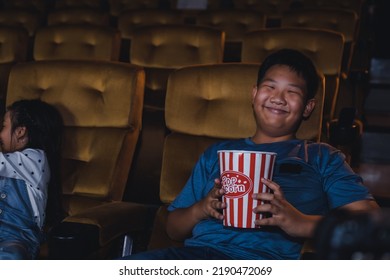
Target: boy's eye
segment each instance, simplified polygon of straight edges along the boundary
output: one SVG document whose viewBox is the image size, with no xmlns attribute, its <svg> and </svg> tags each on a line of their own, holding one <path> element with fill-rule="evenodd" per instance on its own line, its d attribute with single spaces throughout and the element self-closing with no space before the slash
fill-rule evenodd
<svg viewBox="0 0 390 280">
<path fill-rule="evenodd" d="M 295 90 L 289 90 L 288 92 L 291 94 L 293 94 L 301 96 L 302 94 L 302 92 Z"/>
<path fill-rule="evenodd" d="M 263 84 L 262 87 L 269 88 L 270 89 L 274 89 L 274 86 L 269 84 Z"/>
</svg>

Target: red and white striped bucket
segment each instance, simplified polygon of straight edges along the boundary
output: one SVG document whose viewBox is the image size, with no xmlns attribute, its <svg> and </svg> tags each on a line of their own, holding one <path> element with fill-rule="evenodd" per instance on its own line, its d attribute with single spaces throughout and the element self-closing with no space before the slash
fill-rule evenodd
<svg viewBox="0 0 390 280">
<path fill-rule="evenodd" d="M 252 199 L 252 193 L 270 192 L 269 188 L 260 182 L 261 178 L 272 179 L 275 161 L 277 153 L 268 152 L 229 150 L 218 151 L 221 176 L 220 179 L 225 192 L 223 200 L 228 205 L 224 212 L 224 218 L 223 222 L 224 226 L 228 226 L 242 228 L 258 228 L 253 221 L 263 218 L 263 214 L 256 214 L 251 210 L 256 207 L 259 203 L 265 203 L 261 201 Z"/>
</svg>

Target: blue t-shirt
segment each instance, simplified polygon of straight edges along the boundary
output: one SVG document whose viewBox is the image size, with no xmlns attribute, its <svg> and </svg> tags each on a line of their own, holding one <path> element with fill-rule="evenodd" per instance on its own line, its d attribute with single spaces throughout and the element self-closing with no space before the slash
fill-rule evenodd
<svg viewBox="0 0 390 280">
<path fill-rule="evenodd" d="M 282 142 L 262 144 L 256 144 L 246 137 L 246 139 L 226 141 L 214 144 L 205 151 L 195 166 L 189 179 L 181 192 L 169 207 L 169 211 L 190 206 L 205 197 L 214 185 L 214 179 L 219 177 L 220 173 L 217 150 L 246 150 L 276 152 L 277 156 L 274 170 L 273 181 L 280 185 L 287 201 L 304 214 L 317 215 L 324 215 L 332 209 L 360 200 L 373 199 L 367 188 L 362 184 L 362 179 L 346 164 L 344 155 L 334 148 L 324 143 L 317 143 L 300 140 L 291 140 Z M 236 259 L 299 259 L 304 240 L 300 238 L 294 238 L 283 232 L 280 228 L 272 226 L 263 226 L 258 229 L 239 229 L 224 227 L 221 220 L 210 218 L 200 222 L 193 228 L 192 237 L 185 241 L 185 246 L 207 246 L 212 247 Z"/>
</svg>

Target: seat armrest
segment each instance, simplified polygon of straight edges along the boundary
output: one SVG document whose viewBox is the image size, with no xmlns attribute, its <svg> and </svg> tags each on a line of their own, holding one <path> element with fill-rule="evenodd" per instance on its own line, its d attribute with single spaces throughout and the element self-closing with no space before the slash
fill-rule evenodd
<svg viewBox="0 0 390 280">
<path fill-rule="evenodd" d="M 58 260 L 84 259 L 91 258 L 91 254 L 99 248 L 99 228 L 94 225 L 83 224 L 67 222 L 63 222 L 51 228 L 51 229 L 48 233 L 48 258 Z"/>
<path fill-rule="evenodd" d="M 103 246 L 117 237 L 131 231 L 136 231 L 143 230 L 148 227 L 157 208 L 156 206 L 129 202 L 112 202 L 95 207 L 93 207 L 64 219 L 64 222 L 68 222 L 93 225 L 97 226 L 100 232 L 99 243 Z"/>
<path fill-rule="evenodd" d="M 124 236 L 129 233 L 147 231 L 151 225 L 157 206 L 126 202 L 112 202 L 91 208 L 66 218 L 58 225 L 52 228 L 49 234 L 49 257 L 53 259 L 77 259 L 90 258 L 90 255 L 100 247 L 104 247 L 113 242 L 120 237 Z"/>
<path fill-rule="evenodd" d="M 349 108 L 343 108 L 338 119 L 332 120 L 328 125 L 328 140 L 330 144 L 336 147 L 342 151 L 346 155 L 346 160 L 353 168 L 358 166 L 360 161 L 360 152 L 363 129 L 363 123 L 359 120 L 355 118 L 356 108 L 353 107 Z"/>
<path fill-rule="evenodd" d="M 348 145 L 353 143 L 357 141 L 361 137 L 362 131 L 362 126 L 360 122 L 355 118 L 356 113 L 356 109 L 352 107 L 343 108 L 338 119 L 332 120 L 329 124 L 328 132 L 329 138 L 329 142 L 333 145 L 337 146 L 342 145 Z"/>
</svg>

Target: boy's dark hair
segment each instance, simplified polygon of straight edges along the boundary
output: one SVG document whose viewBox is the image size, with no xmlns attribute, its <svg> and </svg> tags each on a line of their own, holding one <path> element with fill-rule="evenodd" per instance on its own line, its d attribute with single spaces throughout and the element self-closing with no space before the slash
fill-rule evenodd
<svg viewBox="0 0 390 280">
<path fill-rule="evenodd" d="M 306 101 L 313 98 L 317 92 L 319 84 L 319 76 L 316 68 L 311 59 L 299 51 L 292 49 L 281 49 L 269 55 L 262 63 L 259 70 L 258 75 L 257 84 L 259 85 L 262 81 L 266 73 L 272 66 L 277 65 L 285 65 L 294 71 L 306 81 L 307 95 Z"/>
<path fill-rule="evenodd" d="M 10 112 L 11 128 L 12 134 L 17 127 L 26 127 L 27 132 L 28 142 L 25 148 L 40 149 L 45 152 L 48 160 L 51 174 L 48 192 L 48 197 L 46 215 L 46 221 L 51 224 L 57 222 L 63 218 L 60 200 L 61 185 L 60 174 L 61 151 L 63 124 L 62 117 L 55 107 L 38 99 L 31 100 L 18 100 L 6 108 Z"/>
</svg>

